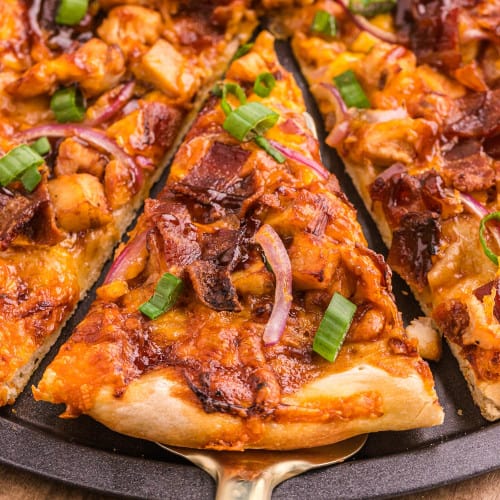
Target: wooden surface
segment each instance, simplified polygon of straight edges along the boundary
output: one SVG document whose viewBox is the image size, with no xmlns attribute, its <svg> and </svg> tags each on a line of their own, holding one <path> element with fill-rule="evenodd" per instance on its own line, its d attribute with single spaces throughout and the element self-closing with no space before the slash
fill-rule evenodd
<svg viewBox="0 0 500 500">
<path fill-rule="evenodd" d="M 37 476 L 0 465 L 0 500 L 63 500 L 67 499 L 76 500 L 94 500 L 112 498 L 106 496 L 93 494 L 79 488 L 71 487 L 49 480 L 38 478 Z M 457 500 L 500 500 L 500 470 L 467 481 L 419 494 L 402 497 L 403 500 L 415 500 L 419 499 L 432 500 L 450 499 Z"/>
</svg>

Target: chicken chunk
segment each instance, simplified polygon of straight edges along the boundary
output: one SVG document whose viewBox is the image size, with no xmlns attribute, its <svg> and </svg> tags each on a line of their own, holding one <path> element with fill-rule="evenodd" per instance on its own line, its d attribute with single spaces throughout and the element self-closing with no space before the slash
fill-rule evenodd
<svg viewBox="0 0 500 500">
<path fill-rule="evenodd" d="M 184 56 L 171 44 L 163 39 L 159 39 L 148 52 L 145 53 L 140 62 L 133 70 L 137 78 L 151 83 L 171 97 L 178 98 L 189 99 L 193 94 L 197 87 L 197 83 L 196 78 Z"/>
<path fill-rule="evenodd" d="M 63 175 L 49 181 L 48 186 L 51 199 L 55 210 L 57 223 L 65 230 L 69 232 L 77 232 L 100 227 L 109 223 L 112 219 L 107 203 L 103 188 L 101 184 L 97 178 L 89 174 L 81 173 L 82 174 Z"/>
<path fill-rule="evenodd" d="M 27 23 L 25 22 L 26 8 L 23 3 L 16 0 L 2 0 L 0 3 L 0 18 L 2 21 L 0 24 L 0 70 L 9 69 L 16 71 L 22 71 L 29 65 L 29 36 Z"/>
<path fill-rule="evenodd" d="M 57 176 L 74 174 L 78 172 L 83 173 L 88 173 L 98 178 L 102 177 L 107 160 L 104 156 L 94 149 L 85 145 L 76 139 L 72 138 L 67 138 L 59 146 L 57 161 L 55 168 L 55 172 Z"/>
<path fill-rule="evenodd" d="M 152 45 L 159 39 L 162 29 L 162 19 L 160 14 L 154 10 L 135 5 L 128 5 L 114 8 L 110 12 L 98 30 L 98 34 L 106 43 L 118 45 L 125 55 L 128 56 L 133 52 L 138 51 L 145 51 L 147 47 Z"/>
<path fill-rule="evenodd" d="M 6 89 L 16 97 L 32 97 L 47 93 L 52 93 L 59 84 L 66 84 L 78 83 L 87 97 L 97 95 L 116 86 L 125 72 L 125 61 L 121 50 L 115 46 L 110 46 L 98 39 L 91 39 L 72 53 L 66 53 L 54 59 L 41 61 L 33 66 L 20 78 L 12 82 Z"/>
</svg>

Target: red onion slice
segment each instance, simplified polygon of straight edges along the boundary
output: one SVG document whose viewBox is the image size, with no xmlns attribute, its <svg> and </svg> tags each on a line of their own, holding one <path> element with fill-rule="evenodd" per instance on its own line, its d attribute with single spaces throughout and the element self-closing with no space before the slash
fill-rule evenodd
<svg viewBox="0 0 500 500">
<path fill-rule="evenodd" d="M 133 179 L 133 183 L 136 191 L 138 191 L 142 185 L 143 181 L 142 171 L 137 165 L 134 159 L 118 146 L 116 142 L 105 134 L 103 131 L 80 125 L 70 124 L 52 124 L 35 127 L 17 134 L 17 139 L 21 142 L 29 142 L 44 136 L 49 137 L 66 137 L 77 136 L 92 145 L 103 150 L 128 167 Z"/>
<path fill-rule="evenodd" d="M 334 147 L 338 146 L 347 136 L 349 132 L 351 118 L 349 114 L 348 109 L 337 88 L 331 84 L 323 82 L 310 89 L 317 98 L 326 100 L 334 106 L 335 112 L 335 124 L 325 141 L 329 146 Z"/>
<path fill-rule="evenodd" d="M 263 339 L 265 346 L 270 346 L 276 344 L 280 339 L 284 331 L 292 302 L 292 273 L 290 260 L 286 249 L 280 237 L 270 225 L 264 224 L 258 231 L 255 236 L 255 240 L 262 248 L 266 258 L 273 270 L 276 282 L 274 306 L 269 320 L 265 328 Z"/>
<path fill-rule="evenodd" d="M 273 147 L 285 156 L 296 162 L 304 164 L 310 168 L 323 179 L 327 179 L 329 177 L 329 173 L 324 166 L 312 159 L 307 157 L 296 151 L 285 146 L 278 142 L 273 140 L 269 140 Z"/>
<path fill-rule="evenodd" d="M 114 261 L 103 283 L 105 285 L 115 281 L 125 279 L 125 275 L 126 271 L 133 261 L 139 258 L 146 245 L 148 231 L 146 230 L 135 236 L 132 240 L 128 242 L 123 250 Z"/>
<path fill-rule="evenodd" d="M 117 114 L 126 105 L 133 95 L 134 91 L 135 83 L 132 81 L 123 86 L 118 94 L 110 104 L 98 112 L 94 118 L 85 122 L 86 125 L 92 126 L 96 126 L 101 124 L 107 121 Z"/>
<path fill-rule="evenodd" d="M 362 16 L 355 14 L 351 12 L 347 4 L 342 0 L 334 0 L 343 10 L 353 23 L 360 29 L 367 32 L 377 38 L 385 42 L 394 44 L 399 42 L 397 35 L 383 30 L 370 23 L 367 19 Z"/>
<path fill-rule="evenodd" d="M 468 211 L 474 215 L 481 219 L 490 213 L 486 208 L 473 197 L 466 193 L 460 193 L 460 198 L 463 204 Z M 495 221 L 490 221 L 486 227 L 491 230 L 489 231 L 495 239 L 500 248 L 500 224 Z"/>
</svg>

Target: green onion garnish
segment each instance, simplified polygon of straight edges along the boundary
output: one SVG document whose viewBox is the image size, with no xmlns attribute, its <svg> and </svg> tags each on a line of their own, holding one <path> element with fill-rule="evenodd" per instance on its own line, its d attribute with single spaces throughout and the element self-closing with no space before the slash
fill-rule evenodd
<svg viewBox="0 0 500 500">
<path fill-rule="evenodd" d="M 47 137 L 40 137 L 40 138 L 30 145 L 30 148 L 40 155 L 42 156 L 50 152 L 51 148 L 50 142 L 49 141 Z"/>
<path fill-rule="evenodd" d="M 366 17 L 373 17 L 379 14 L 385 13 L 389 12 L 393 10 L 398 0 L 350 0 L 349 5 L 349 10 L 355 14 L 359 14 Z"/>
<path fill-rule="evenodd" d="M 238 84 L 234 83 L 227 83 L 222 86 L 221 93 L 221 106 L 225 114 L 228 115 L 234 110 L 227 100 L 227 93 L 231 94 L 237 97 L 241 104 L 246 104 L 246 96 L 245 92 L 242 87 Z"/>
<path fill-rule="evenodd" d="M 279 118 L 279 114 L 271 110 L 258 102 L 251 102 L 240 106 L 232 111 L 226 118 L 223 124 L 223 128 L 238 140 L 242 141 L 246 140 L 251 132 L 255 132 L 258 136 L 276 124 Z"/>
<path fill-rule="evenodd" d="M 254 138 L 254 142 L 273 158 L 276 162 L 280 163 L 284 163 L 287 159 L 273 146 L 272 146 L 266 138 L 262 136 L 258 136 Z"/>
<path fill-rule="evenodd" d="M 27 170 L 21 175 L 20 180 L 27 192 L 32 192 L 41 181 L 42 177 L 37 167 L 32 167 Z"/>
<path fill-rule="evenodd" d="M 358 81 L 354 72 L 350 69 L 333 78 L 334 82 L 340 93 L 345 103 L 348 107 L 365 108 L 370 108 L 370 103 L 367 97 Z"/>
<path fill-rule="evenodd" d="M 328 12 L 323 10 L 320 10 L 316 12 L 310 28 L 311 32 L 318 34 L 329 36 L 335 36 L 337 32 L 336 20 L 334 16 Z"/>
<path fill-rule="evenodd" d="M 55 20 L 57 24 L 70 25 L 74 25 L 79 23 L 85 16 L 87 12 L 88 8 L 88 0 L 61 0 L 57 11 Z"/>
<path fill-rule="evenodd" d="M 357 306 L 337 292 L 335 292 L 316 333 L 313 343 L 313 350 L 332 363 L 337 357 L 353 319 Z"/>
<path fill-rule="evenodd" d="M 139 309 L 143 314 L 154 320 L 174 306 L 183 288 L 183 283 L 181 279 L 167 272 L 161 277 L 156 286 L 153 296 L 146 302 L 141 305 Z"/>
<path fill-rule="evenodd" d="M 260 97 L 268 97 L 272 91 L 276 84 L 276 80 L 273 74 L 269 72 L 265 72 L 260 74 L 259 74 L 254 84 L 253 91 Z"/>
<path fill-rule="evenodd" d="M 21 178 L 29 169 L 35 169 L 44 163 L 44 159 L 35 151 L 27 145 L 20 145 L 8 152 L 7 154 L 0 158 L 0 186 L 6 186 L 15 180 Z"/>
<path fill-rule="evenodd" d="M 247 54 L 252 48 L 254 44 L 252 43 L 247 43 L 240 46 L 235 53 L 231 61 L 231 62 Z"/>
<path fill-rule="evenodd" d="M 496 211 L 489 214 L 482 218 L 480 222 L 479 232 L 480 242 L 482 247 L 485 254 L 494 264 L 498 266 L 499 261 L 497 256 L 488 246 L 484 234 L 487 222 L 491 220 L 500 220 L 500 211 Z"/>
<path fill-rule="evenodd" d="M 79 122 L 83 120 L 85 113 L 84 99 L 80 90 L 76 87 L 68 87 L 70 88 L 61 89 L 56 91 L 51 98 L 50 107 L 56 117 L 57 121 L 61 123 L 72 122 Z"/>
</svg>

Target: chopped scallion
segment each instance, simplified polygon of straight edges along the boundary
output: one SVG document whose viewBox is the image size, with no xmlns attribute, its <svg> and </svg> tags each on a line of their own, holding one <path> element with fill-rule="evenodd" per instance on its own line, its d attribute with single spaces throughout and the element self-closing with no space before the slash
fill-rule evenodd
<svg viewBox="0 0 500 500">
<path fill-rule="evenodd" d="M 238 140 L 242 141 L 247 140 L 252 132 L 259 136 L 270 128 L 275 125 L 279 118 L 279 114 L 271 110 L 258 102 L 251 102 L 240 106 L 232 111 L 226 118 L 223 124 L 223 128 Z"/>
<path fill-rule="evenodd" d="M 27 192 L 32 192 L 40 182 L 42 178 L 41 174 L 37 167 L 31 167 L 24 172 L 21 176 L 20 180 Z"/>
<path fill-rule="evenodd" d="M 7 154 L 0 158 L 0 185 L 5 186 L 18 179 L 27 171 L 31 169 L 35 169 L 44 163 L 44 159 L 35 151 L 27 145 L 20 145 L 8 152 Z"/>
<path fill-rule="evenodd" d="M 365 108 L 370 108 L 370 103 L 367 97 L 358 81 L 354 72 L 350 69 L 333 78 L 334 82 L 340 93 L 345 103 L 348 107 Z"/>
<path fill-rule="evenodd" d="M 253 88 L 254 92 L 260 97 L 268 97 L 272 91 L 276 84 L 276 80 L 273 74 L 269 72 L 265 72 L 258 75 Z"/>
<path fill-rule="evenodd" d="M 262 136 L 257 136 L 254 140 L 256 144 L 269 154 L 276 162 L 280 163 L 284 163 L 287 159 L 273 146 L 272 146 L 266 138 Z"/>
<path fill-rule="evenodd" d="M 350 0 L 349 5 L 349 10 L 354 13 L 370 18 L 380 14 L 389 12 L 393 10 L 397 3 L 397 0 Z"/>
<path fill-rule="evenodd" d="M 234 83 L 227 83 L 222 86 L 221 93 L 221 106 L 225 114 L 228 115 L 234 110 L 227 100 L 227 94 L 231 94 L 237 97 L 241 104 L 246 104 L 246 96 L 245 92 L 242 87 L 238 84 Z"/>
<path fill-rule="evenodd" d="M 50 106 L 51 109 L 55 115 L 58 122 L 62 123 L 71 122 L 79 122 L 83 120 L 85 113 L 85 105 L 83 96 L 80 90 L 76 87 L 68 87 L 68 88 L 57 90 L 53 95 L 51 99 Z"/>
<path fill-rule="evenodd" d="M 40 138 L 30 145 L 30 148 L 40 155 L 42 156 L 47 154 L 51 151 L 51 146 L 49 141 L 47 137 L 40 137 Z"/>
<path fill-rule="evenodd" d="M 332 363 L 337 357 L 353 319 L 357 306 L 340 294 L 336 292 L 333 296 L 322 320 L 316 333 L 313 343 L 313 350 Z"/>
<path fill-rule="evenodd" d="M 183 288 L 183 283 L 181 279 L 167 272 L 159 279 L 152 297 L 146 302 L 141 305 L 139 309 L 143 314 L 154 320 L 167 311 L 175 304 Z"/>
<path fill-rule="evenodd" d="M 240 46 L 235 53 L 232 59 L 232 61 L 233 61 L 247 54 L 252 48 L 254 44 L 252 43 L 247 43 Z"/>
<path fill-rule="evenodd" d="M 75 25 L 79 23 L 85 16 L 87 12 L 88 8 L 88 0 L 60 0 L 55 19 L 57 24 L 68 25 Z"/>
<path fill-rule="evenodd" d="M 480 242 L 482 247 L 485 254 L 494 264 L 498 266 L 499 262 L 498 257 L 488 246 L 485 237 L 484 233 L 486 228 L 486 223 L 491 220 L 495 220 L 500 221 L 500 211 L 496 211 L 489 214 L 482 218 L 480 222 L 479 232 Z"/>
<path fill-rule="evenodd" d="M 318 10 L 315 14 L 313 21 L 310 28 L 312 33 L 314 33 L 329 36 L 335 36 L 337 32 L 336 20 L 334 16 L 328 12 L 323 10 Z"/>
</svg>

